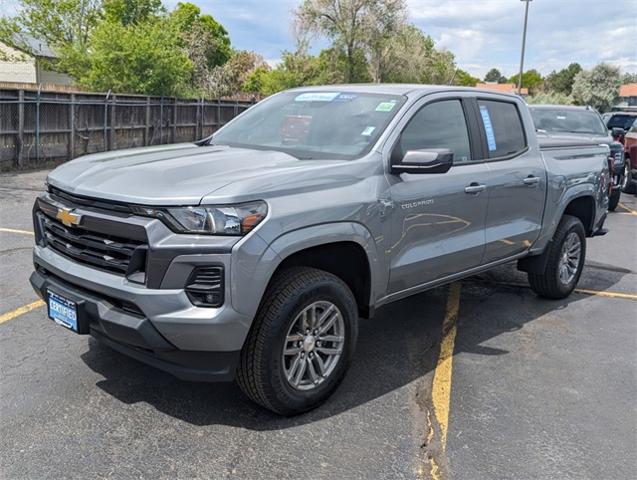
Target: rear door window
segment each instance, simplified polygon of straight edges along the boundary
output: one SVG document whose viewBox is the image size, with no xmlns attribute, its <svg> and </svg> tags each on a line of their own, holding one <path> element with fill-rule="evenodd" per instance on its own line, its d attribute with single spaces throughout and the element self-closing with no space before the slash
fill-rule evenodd
<svg viewBox="0 0 637 480">
<path fill-rule="evenodd" d="M 527 146 L 523 125 L 517 106 L 513 103 L 502 101 L 478 100 L 479 111 L 483 129 L 486 138 L 488 158 L 493 158 L 508 157 L 514 155 L 523 151 Z"/>
</svg>

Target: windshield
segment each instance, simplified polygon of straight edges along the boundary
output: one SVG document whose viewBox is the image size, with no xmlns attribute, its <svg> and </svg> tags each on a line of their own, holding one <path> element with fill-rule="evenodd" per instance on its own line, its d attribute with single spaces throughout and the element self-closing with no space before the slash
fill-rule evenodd
<svg viewBox="0 0 637 480">
<path fill-rule="evenodd" d="M 609 120 L 607 125 L 609 130 L 616 128 L 621 128 L 627 130 L 630 128 L 637 117 L 631 115 L 627 115 L 618 114 L 611 116 Z"/>
<path fill-rule="evenodd" d="M 574 110 L 562 109 L 532 108 L 531 113 L 536 129 L 549 132 L 579 133 L 583 134 L 608 135 L 607 130 L 599 114 L 591 110 Z"/>
<path fill-rule="evenodd" d="M 305 91 L 301 92 L 287 92 L 269 98 L 251 108 L 231 123 L 213 134 L 212 144 L 281 151 L 302 159 L 351 159 L 359 157 L 369 151 L 406 99 L 402 96 L 347 92 Z"/>
</svg>

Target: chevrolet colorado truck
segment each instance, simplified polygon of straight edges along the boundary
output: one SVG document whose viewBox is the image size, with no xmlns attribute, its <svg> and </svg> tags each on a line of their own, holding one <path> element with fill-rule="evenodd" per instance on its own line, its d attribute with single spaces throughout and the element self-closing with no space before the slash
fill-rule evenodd
<svg viewBox="0 0 637 480">
<path fill-rule="evenodd" d="M 369 317 L 383 305 L 515 260 L 528 277 L 531 286 L 541 297 L 564 298 L 574 290 L 584 266 L 587 237 L 605 233 L 609 185 L 608 146 L 579 139 L 537 139 L 528 106 L 516 96 L 465 88 L 413 85 L 307 87 L 279 93 L 257 104 L 200 142 L 92 154 L 66 163 L 49 173 L 46 192 L 37 197 L 33 212 L 35 232 L 33 287 L 47 304 L 50 319 L 79 334 L 89 334 L 118 351 L 190 381 L 236 381 L 251 400 L 279 414 L 291 415 L 312 409 L 328 398 L 344 377 L 356 345 L 359 318 Z"/>
</svg>

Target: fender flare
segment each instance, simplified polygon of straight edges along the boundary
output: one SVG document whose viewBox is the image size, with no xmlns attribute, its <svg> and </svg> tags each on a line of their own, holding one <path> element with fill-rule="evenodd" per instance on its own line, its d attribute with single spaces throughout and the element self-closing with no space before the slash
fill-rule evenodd
<svg viewBox="0 0 637 480">
<path fill-rule="evenodd" d="M 342 242 L 352 242 L 357 244 L 364 250 L 368 263 L 370 275 L 370 283 L 369 308 L 373 307 L 378 293 L 384 291 L 388 281 L 387 269 L 381 265 L 381 259 L 378 254 L 376 243 L 372 234 L 364 225 L 356 222 L 334 222 L 310 226 L 284 233 L 270 243 L 269 248 L 277 255 L 277 259 L 271 263 L 270 278 L 285 259 L 294 254 L 312 247 Z"/>
</svg>

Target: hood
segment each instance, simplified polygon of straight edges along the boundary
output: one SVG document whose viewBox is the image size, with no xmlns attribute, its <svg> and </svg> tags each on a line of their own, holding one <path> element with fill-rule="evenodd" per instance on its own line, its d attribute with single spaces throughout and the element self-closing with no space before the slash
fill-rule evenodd
<svg viewBox="0 0 637 480">
<path fill-rule="evenodd" d="M 299 160 L 283 152 L 254 150 L 221 146 L 199 146 L 191 144 L 172 145 L 123 150 L 90 155 L 65 163 L 50 173 L 48 179 L 49 184 L 71 194 L 123 202 L 150 205 L 197 205 L 205 197 L 230 184 L 257 178 L 266 182 L 268 177 L 279 178 L 283 175 L 292 179 L 302 172 L 344 162 L 340 161 Z"/>
</svg>

